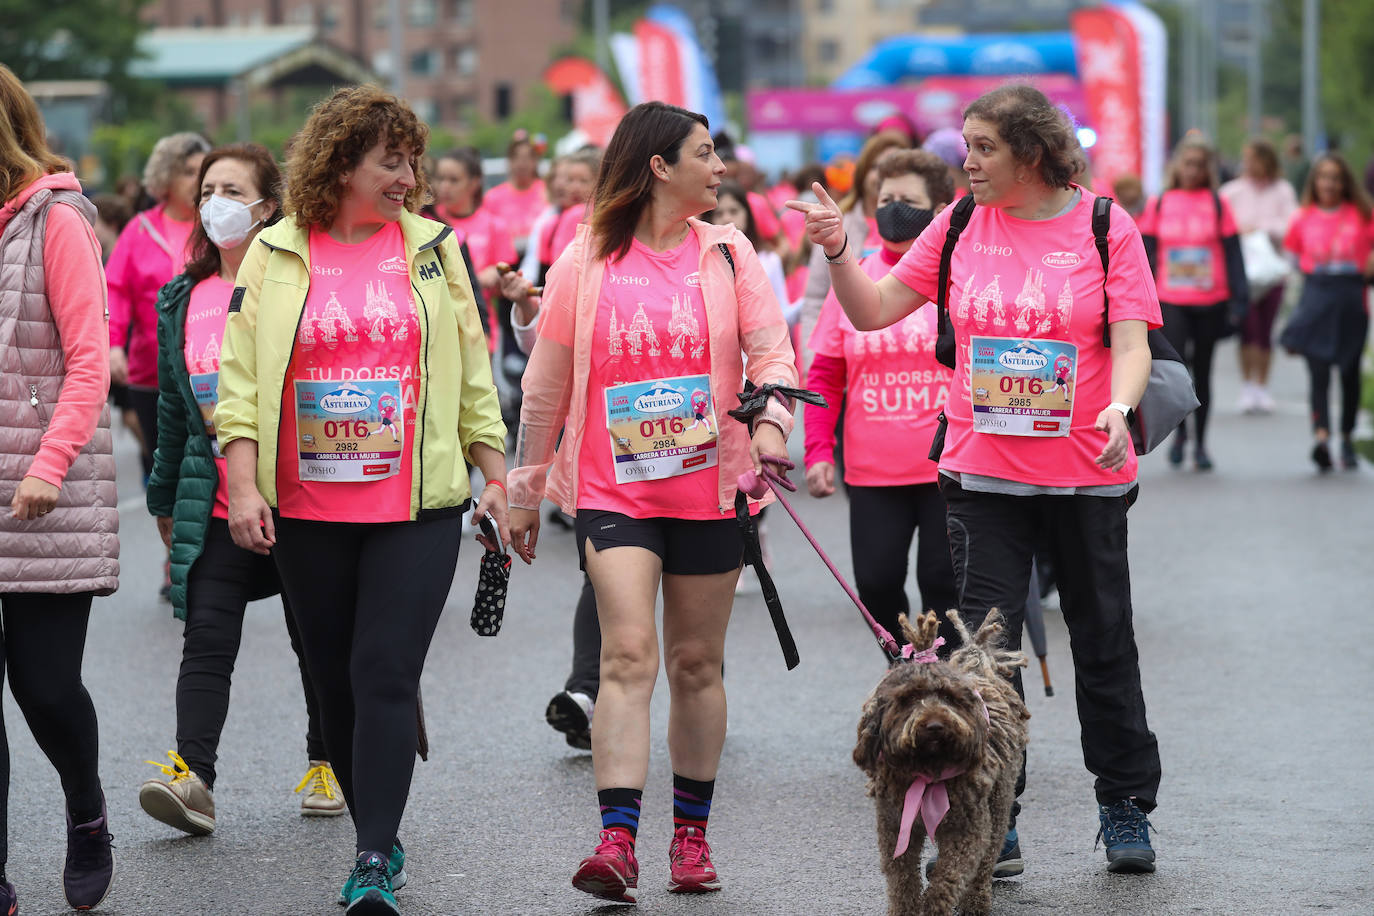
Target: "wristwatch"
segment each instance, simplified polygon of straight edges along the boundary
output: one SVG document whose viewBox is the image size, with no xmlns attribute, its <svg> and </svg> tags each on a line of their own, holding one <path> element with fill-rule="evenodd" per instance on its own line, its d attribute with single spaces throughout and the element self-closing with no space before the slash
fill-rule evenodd
<svg viewBox="0 0 1374 916">
<path fill-rule="evenodd" d="M 1125 419 L 1130 420 L 1132 414 L 1133 408 L 1126 404 L 1121 402 L 1113 402 L 1109 404 L 1107 409 L 1111 409 L 1119 411 Z"/>
</svg>

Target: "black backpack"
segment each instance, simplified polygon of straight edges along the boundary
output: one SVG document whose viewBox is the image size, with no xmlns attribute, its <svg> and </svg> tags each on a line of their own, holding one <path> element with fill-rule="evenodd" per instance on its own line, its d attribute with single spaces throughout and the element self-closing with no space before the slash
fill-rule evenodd
<svg viewBox="0 0 1374 916">
<path fill-rule="evenodd" d="M 1160 329 L 1152 329 L 1147 333 L 1152 363 L 1149 383 L 1139 405 L 1127 418 L 1136 454 L 1145 454 L 1154 449 L 1199 405 L 1190 374 L 1176 351 Z M 948 315 L 948 298 L 952 256 L 961 233 L 967 226 L 976 205 L 971 193 L 960 199 L 954 206 L 939 264 L 938 282 L 936 359 L 943 365 L 954 369 L 956 351 L 955 336 Z M 1108 239 L 1112 198 L 1099 196 L 1093 202 L 1092 230 L 1104 273 L 1104 299 L 1103 347 L 1110 348 L 1110 308 L 1105 279 L 1109 266 Z M 931 452 L 932 459 L 937 459 L 943 448 L 946 420 L 942 410 Z"/>
</svg>

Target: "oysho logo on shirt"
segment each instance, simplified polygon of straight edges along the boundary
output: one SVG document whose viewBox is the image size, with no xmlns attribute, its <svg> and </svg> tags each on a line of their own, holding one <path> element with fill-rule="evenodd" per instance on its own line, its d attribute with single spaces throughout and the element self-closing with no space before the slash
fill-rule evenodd
<svg viewBox="0 0 1374 916">
<path fill-rule="evenodd" d="M 995 245 L 979 242 L 974 242 L 973 247 L 974 252 L 980 254 L 986 254 L 1005 257 L 1009 257 L 1013 255 L 1013 249 L 1008 246 Z"/>
<path fill-rule="evenodd" d="M 614 274 L 610 274 L 607 279 L 611 285 L 622 285 L 646 287 L 649 285 L 649 278 L 642 276 L 635 276 Z"/>
<path fill-rule="evenodd" d="M 318 276 L 337 277 L 343 275 L 343 269 L 339 267 L 329 267 L 318 265 L 313 265 L 311 269 L 312 274 Z"/>
<path fill-rule="evenodd" d="M 404 257 L 400 256 L 394 256 L 380 262 L 376 267 L 379 272 L 403 275 L 407 274 L 407 269 Z"/>
<path fill-rule="evenodd" d="M 1067 251 L 1057 251 L 1046 254 L 1042 258 L 1042 263 L 1046 266 L 1054 268 L 1071 268 L 1077 266 L 1082 260 L 1081 256 L 1076 253 Z"/>
</svg>

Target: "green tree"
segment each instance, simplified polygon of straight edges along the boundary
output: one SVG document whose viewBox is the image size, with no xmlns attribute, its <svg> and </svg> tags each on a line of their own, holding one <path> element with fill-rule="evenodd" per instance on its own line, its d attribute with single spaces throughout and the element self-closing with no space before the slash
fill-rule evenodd
<svg viewBox="0 0 1374 916">
<path fill-rule="evenodd" d="M 0 60 L 10 66 L 21 80 L 93 79 L 105 81 L 111 89 L 115 117 L 123 117 L 135 104 L 146 103 L 156 90 L 129 75 L 129 65 L 138 57 L 137 41 L 146 27 L 140 15 L 148 0 L 0 0 Z"/>
</svg>

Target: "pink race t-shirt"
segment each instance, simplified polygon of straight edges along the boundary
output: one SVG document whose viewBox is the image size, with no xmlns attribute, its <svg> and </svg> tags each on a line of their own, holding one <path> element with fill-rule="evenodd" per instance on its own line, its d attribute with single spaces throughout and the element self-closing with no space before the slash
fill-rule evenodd
<svg viewBox="0 0 1374 916">
<path fill-rule="evenodd" d="M 181 266 L 189 259 L 191 254 L 187 249 L 191 233 L 194 225 L 193 221 L 180 221 L 172 219 L 163 209 L 163 236 L 168 243 L 171 251 L 177 253 L 173 260 L 178 274 L 181 270 Z"/>
<path fill-rule="evenodd" d="M 437 210 L 449 224 L 463 233 L 471 255 L 474 267 L 479 273 L 501 261 L 516 266 L 517 257 L 510 231 L 505 222 L 485 208 L 485 204 L 466 217 L 457 217 L 441 209 Z"/>
<path fill-rule="evenodd" d="M 573 241 L 578 227 L 586 218 L 589 208 L 587 204 L 578 204 L 565 209 L 558 217 L 551 236 L 549 250 L 551 258 L 547 263 L 551 264 L 555 262 Z"/>
<path fill-rule="evenodd" d="M 919 308 L 894 325 L 878 331 L 862 332 L 855 329 L 832 292 L 824 303 L 809 345 L 815 353 L 845 362 L 844 474 L 846 483 L 863 486 L 891 486 L 932 483 L 937 479 L 937 465 L 928 456 L 940 411 L 948 397 L 953 373 L 933 358 L 937 332 L 935 309 Z M 894 267 L 884 251 L 864 259 L 860 264 L 866 275 L 877 281 Z"/>
<path fill-rule="evenodd" d="M 578 459 L 578 508 L 607 510 L 638 518 L 718 519 L 719 410 L 711 394 L 708 326 L 699 276 L 700 244 L 695 232 L 689 232 L 685 240 L 671 251 L 656 253 L 635 239 L 623 260 L 607 262 L 596 314 L 588 388 L 587 430 Z"/>
<path fill-rule="evenodd" d="M 760 238 L 767 243 L 775 240 L 781 230 L 781 223 L 772 205 L 766 197 L 755 192 L 747 192 L 748 203 Z"/>
<path fill-rule="evenodd" d="M 310 232 L 311 283 L 305 301 L 283 391 L 277 470 L 279 509 L 285 517 L 336 522 L 390 522 L 410 520 L 415 426 L 416 388 L 419 376 L 419 327 L 400 225 L 391 222 L 365 242 L 348 246 L 315 229 Z"/>
<path fill-rule="evenodd" d="M 233 290 L 233 284 L 215 273 L 197 283 L 191 292 L 185 320 L 184 356 L 192 390 L 212 446 L 218 477 L 212 517 L 228 520 L 227 464 L 220 451 L 213 421 L 213 413 L 218 401 L 218 377 L 221 347 L 226 319 L 226 309 Z"/>
<path fill-rule="evenodd" d="M 547 205 L 548 201 L 544 181 L 536 179 L 525 191 L 519 191 L 510 181 L 501 183 L 484 194 L 482 207 L 503 223 L 516 241 L 517 246 L 523 247 L 535 221 Z"/>
<path fill-rule="evenodd" d="M 1355 205 L 1346 202 L 1332 212 L 1316 206 L 1304 206 L 1295 215 L 1284 240 L 1284 247 L 1300 256 L 1300 270 L 1305 274 L 1357 274 L 1362 272 L 1374 244 L 1374 224 L 1363 218 Z"/>
<path fill-rule="evenodd" d="M 1211 305 L 1228 300 L 1230 294 L 1221 239 L 1237 232 L 1229 204 L 1222 198 L 1220 202 L 1221 214 L 1219 220 L 1214 192 L 1206 188 L 1195 190 L 1171 190 L 1149 201 L 1137 221 L 1141 234 L 1155 236 L 1157 240 L 1156 270 L 1155 279 L 1160 300 L 1174 305 Z"/>
<path fill-rule="evenodd" d="M 949 307 L 957 342 L 954 381 L 945 412 L 949 424 L 940 469 L 1055 488 L 1128 483 L 1136 478 L 1136 456 L 1130 453 L 1122 470 L 1113 474 L 1094 463 L 1108 439 L 1093 427 L 1099 414 L 1111 401 L 1111 357 L 1104 345 L 1103 271 L 1091 230 L 1092 193 L 1084 189 L 1079 204 L 1060 217 L 1038 221 L 1013 218 L 997 208 L 977 207 L 955 249 L 951 263 Z M 1139 230 L 1123 209 L 1113 205 L 1108 240 L 1110 275 L 1106 282 L 1112 320 L 1143 320 L 1151 327 L 1161 326 L 1160 310 Z M 953 207 L 945 208 L 892 271 L 894 277 L 932 301 L 928 308 L 935 309 L 939 262 Z M 1056 364 L 1070 367 L 1069 386 L 1056 385 Z"/>
</svg>

